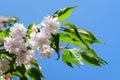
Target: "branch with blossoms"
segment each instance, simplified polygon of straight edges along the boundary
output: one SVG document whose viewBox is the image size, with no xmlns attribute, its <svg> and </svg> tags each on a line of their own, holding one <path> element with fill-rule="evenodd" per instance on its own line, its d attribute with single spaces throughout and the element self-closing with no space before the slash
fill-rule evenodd
<svg viewBox="0 0 120 80">
<path fill-rule="evenodd" d="M 94 43 L 104 44 L 104 43 L 98 40 L 90 31 L 86 30 L 76 27 L 73 23 L 69 22 L 65 22 L 65 20 L 69 17 L 71 13 L 76 7 L 77 6 L 73 6 L 73 7 L 64 8 L 58 10 L 51 16 L 44 17 L 44 19 L 40 24 L 36 25 L 33 23 L 26 27 L 24 25 L 17 22 L 19 20 L 15 17 L 0 17 L 0 65 L 0 73 L 1 79 L 7 79 L 5 80 L 11 79 L 12 76 L 16 76 L 20 78 L 20 80 L 27 80 L 30 78 L 33 80 L 40 80 L 45 77 L 42 74 L 41 70 L 41 66 L 39 66 L 37 60 L 35 56 L 36 55 L 35 51 L 39 51 L 39 57 L 43 59 L 44 58 L 50 58 L 52 54 L 53 53 L 57 53 L 58 55 L 57 61 L 61 56 L 63 62 L 70 67 L 73 67 L 73 64 L 77 65 L 78 67 L 83 64 L 85 64 L 83 62 L 93 66 L 100 66 L 104 64 L 107 64 L 107 62 L 98 56 L 95 52 L 90 46 Z M 4 26 L 9 26 L 5 28 Z"/>
</svg>

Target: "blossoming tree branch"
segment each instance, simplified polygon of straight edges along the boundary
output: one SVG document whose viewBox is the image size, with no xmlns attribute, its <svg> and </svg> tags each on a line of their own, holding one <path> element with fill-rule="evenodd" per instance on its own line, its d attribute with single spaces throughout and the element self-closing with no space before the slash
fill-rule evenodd
<svg viewBox="0 0 120 80">
<path fill-rule="evenodd" d="M 65 20 L 69 17 L 71 13 L 76 7 L 77 6 L 73 6 L 73 7 L 64 8 L 58 10 L 51 16 L 44 17 L 43 21 L 39 24 L 35 26 L 35 23 L 30 24 L 27 28 L 24 24 L 21 24 L 17 22 L 19 20 L 15 17 L 6 17 L 0 16 L 0 76 L 3 80 L 5 79 L 6 80 L 11 79 L 12 76 L 16 76 L 20 78 L 20 80 L 27 80 L 31 77 L 31 80 L 40 80 L 45 77 L 42 75 L 41 66 L 39 66 L 37 60 L 35 56 L 35 51 L 39 51 L 39 56 L 41 60 L 42 57 L 42 59 L 46 57 L 49 58 L 51 57 L 52 53 L 55 53 L 59 55 L 55 58 L 58 60 L 61 56 L 63 62 L 70 67 L 73 67 L 73 65 L 77 65 L 78 67 L 83 64 L 86 63 L 93 66 L 100 66 L 107 63 L 106 61 L 99 57 L 91 47 L 92 44 L 95 43 L 104 44 L 104 43 L 98 40 L 90 31 L 79 28 L 72 23 L 70 22 L 65 22 Z M 65 45 L 60 45 L 63 44 Z"/>
</svg>

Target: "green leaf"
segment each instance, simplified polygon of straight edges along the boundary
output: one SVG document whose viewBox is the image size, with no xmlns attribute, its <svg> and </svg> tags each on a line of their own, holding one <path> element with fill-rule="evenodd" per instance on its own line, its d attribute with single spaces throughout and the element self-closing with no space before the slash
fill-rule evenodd
<svg viewBox="0 0 120 80">
<path fill-rule="evenodd" d="M 101 66 L 99 62 L 95 57 L 88 54 L 84 52 L 81 53 L 82 59 L 83 61 L 90 65 L 95 66 Z"/>
<path fill-rule="evenodd" d="M 26 73 L 26 69 L 24 64 L 20 66 L 17 66 L 16 68 L 15 62 L 12 61 L 10 64 L 10 68 L 8 72 L 6 73 L 10 73 L 9 72 L 13 75 L 11 76 L 16 76 L 20 78 L 20 80 L 28 80 L 28 79 L 25 73 Z"/>
<path fill-rule="evenodd" d="M 43 79 L 43 76 L 41 72 L 41 71 L 36 68 L 32 67 L 34 68 L 30 68 L 27 72 L 28 75 L 30 76 L 31 80 L 41 80 L 42 77 Z"/>
<path fill-rule="evenodd" d="M 8 24 L 10 26 L 14 26 L 12 25 L 16 23 L 17 21 L 18 23 L 19 18 L 18 20 L 18 17 L 12 16 L 14 17 L 9 17 L 8 15 L 9 20 L 6 22 L 8 23 L 4 25 L 7 25 Z"/>
<path fill-rule="evenodd" d="M 25 74 L 26 73 L 26 69 L 24 64 L 21 65 L 23 66 L 19 66 L 16 68 L 20 75 L 20 79 L 22 80 L 26 79 L 24 80 L 27 80 L 27 78 Z"/>
<path fill-rule="evenodd" d="M 35 67 L 35 68 L 40 69 L 39 65 L 37 61 L 38 60 L 35 60 L 30 63 Z"/>
<path fill-rule="evenodd" d="M 81 63 L 81 55 L 79 50 L 77 49 L 68 49 L 64 50 L 64 53 L 62 55 L 62 59 L 64 63 L 71 67 L 73 67 L 72 64 L 74 64 L 78 66 L 79 68 L 80 64 L 78 63 Z"/>
<path fill-rule="evenodd" d="M 19 73 L 16 68 L 15 63 L 15 61 L 13 60 L 11 61 L 10 62 L 9 66 L 10 66 L 9 70 L 4 73 L 4 74 L 11 73 L 13 76 L 13 73 L 14 71 Z M 18 75 L 19 78 L 21 75 Z"/>
<path fill-rule="evenodd" d="M 25 42 L 30 38 L 30 34 L 31 34 L 33 30 L 33 25 L 34 27 L 35 23 L 31 23 L 28 27 L 27 30 L 27 34 L 24 38 L 24 42 Z"/>
<path fill-rule="evenodd" d="M 10 31 L 11 30 L 7 29 L 4 31 L 0 31 L 0 46 L 3 46 L 4 40 L 2 39 L 6 37 L 9 36 Z"/>
<path fill-rule="evenodd" d="M 28 69 L 26 73 L 27 73 L 27 74 L 31 79 L 32 80 L 41 80 L 42 77 L 43 79 L 43 75 L 42 75 L 40 66 L 38 64 L 37 60 L 33 61 L 32 60 L 31 66 L 32 64 L 32 68 Z"/>
<path fill-rule="evenodd" d="M 8 55 L 9 53 L 4 49 L 0 49 L 0 60 L 7 59 L 8 59 Z"/>
<path fill-rule="evenodd" d="M 89 50 L 89 47 L 91 44 L 96 43 L 105 44 L 97 39 L 96 38 L 94 35 L 94 33 L 93 35 L 90 31 L 81 29 L 80 28 L 76 28 L 76 26 L 69 22 L 64 23 L 68 26 L 70 27 L 62 27 L 64 30 L 64 32 L 60 33 L 60 41 L 64 42 L 68 42 L 68 43 L 77 45 L 78 46 L 87 47 Z"/>
<path fill-rule="evenodd" d="M 0 47 L 3 46 L 4 40 L 2 39 L 0 39 Z"/>
<path fill-rule="evenodd" d="M 75 25 L 69 22 L 65 22 L 65 25 L 70 26 L 72 29 L 73 27 L 73 29 L 75 33 L 75 34 L 84 45 L 89 49 L 89 46 L 82 37 L 80 33 L 78 31 Z"/>
<path fill-rule="evenodd" d="M 51 34 L 52 36 L 50 40 L 51 40 L 51 47 L 55 50 L 58 55 L 57 61 L 60 57 L 59 48 L 59 34 L 57 33 L 55 34 Z"/>
<path fill-rule="evenodd" d="M 86 49 L 87 54 L 88 54 L 92 56 L 97 59 L 100 65 L 109 64 L 107 62 L 98 56 L 94 50 L 90 48 L 89 50 L 84 48 L 85 51 Z"/>
<path fill-rule="evenodd" d="M 60 34 L 60 40 L 64 42 L 68 42 L 72 44 L 74 44 L 75 43 L 75 45 L 79 45 L 79 46 L 87 47 L 89 49 L 89 46 L 82 37 L 81 34 L 79 33 L 77 29 L 76 26 L 69 22 L 67 22 L 64 24 L 70 27 L 70 28 L 64 28 L 65 34 L 62 33 L 62 34 Z M 63 36 L 66 36 L 68 38 L 69 38 L 68 41 L 66 41 Z M 71 30 L 71 29 L 73 29 Z M 77 43 L 77 44 L 76 44 Z"/>
<path fill-rule="evenodd" d="M 79 63 L 83 64 L 82 63 L 82 61 L 83 61 L 89 65 L 94 66 L 100 66 L 106 64 L 107 64 L 107 62 L 101 58 L 97 56 L 97 55 L 91 48 L 89 49 L 78 49 L 72 48 L 74 49 L 65 49 L 63 55 L 62 53 L 62 58 L 64 63 L 71 67 L 73 67 L 72 63 L 73 64 L 74 64 L 78 66 L 78 68 L 80 64 Z"/>
<path fill-rule="evenodd" d="M 70 7 L 57 10 L 54 14 L 54 15 L 57 14 L 58 15 L 58 19 L 59 21 L 63 21 L 67 19 L 70 15 L 72 11 L 77 7 L 75 6 L 71 7 Z"/>
<path fill-rule="evenodd" d="M 29 34 L 32 33 L 33 29 L 33 25 L 34 27 L 35 23 L 31 23 L 28 27 L 27 30 L 27 34 L 31 35 Z"/>
<path fill-rule="evenodd" d="M 72 34 L 66 33 L 61 33 L 63 32 L 59 33 L 60 35 L 60 41 L 63 42 L 67 42 L 71 44 L 72 44 L 79 46 L 84 46 L 84 44 L 75 36 L 71 33 Z"/>
<path fill-rule="evenodd" d="M 0 39 L 4 39 L 2 38 L 9 36 L 10 30 L 8 29 L 4 30 L 6 31 L 1 31 L 0 34 Z"/>
<path fill-rule="evenodd" d="M 90 44 L 95 43 L 104 44 L 104 42 L 102 42 L 95 37 L 94 34 L 87 30 L 79 29 L 78 30 L 78 31 L 82 36 L 86 42 L 90 45 Z"/>
<path fill-rule="evenodd" d="M 108 63 L 97 55 L 94 50 L 90 48 L 89 50 L 87 49 L 82 49 L 87 51 L 81 52 L 82 58 L 82 60 L 86 62 L 88 64 L 94 66 L 100 66 L 105 64 L 109 64 Z"/>
<path fill-rule="evenodd" d="M 23 76 L 19 78 L 21 79 L 19 80 L 27 80 L 29 79 L 25 76 Z"/>
</svg>

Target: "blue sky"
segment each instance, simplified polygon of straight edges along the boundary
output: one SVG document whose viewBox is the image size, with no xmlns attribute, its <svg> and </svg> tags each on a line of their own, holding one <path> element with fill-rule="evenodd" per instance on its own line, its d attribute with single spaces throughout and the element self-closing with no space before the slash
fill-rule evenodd
<svg viewBox="0 0 120 80">
<path fill-rule="evenodd" d="M 24 23 L 27 27 L 30 23 L 34 22 L 37 24 L 41 22 L 44 16 L 48 15 L 52 15 L 55 11 L 61 8 L 77 5 L 78 6 L 67 20 L 73 22 L 73 23 L 81 28 L 90 30 L 91 31 L 95 34 L 97 38 L 105 42 L 106 43 L 105 45 L 101 45 L 95 44 L 92 46 L 98 54 L 100 56 L 108 62 L 109 64 L 102 67 L 92 67 L 85 64 L 79 68 L 75 66 L 74 65 L 74 69 L 70 68 L 64 64 L 61 60 L 61 59 L 57 61 L 55 60 L 57 56 L 56 54 L 53 54 L 53 57 L 50 59 L 45 59 L 41 60 L 41 59 L 38 60 L 40 65 L 42 66 L 44 76 L 48 79 L 46 80 L 119 80 L 120 78 L 120 74 L 119 76 L 120 70 L 120 65 L 119 61 L 120 53 L 119 54 L 120 36 L 119 38 L 120 33 L 119 28 L 120 30 L 120 4 L 119 6 L 120 0 L 0 0 L 0 16 L 18 16 L 20 19 L 19 23 Z"/>
</svg>

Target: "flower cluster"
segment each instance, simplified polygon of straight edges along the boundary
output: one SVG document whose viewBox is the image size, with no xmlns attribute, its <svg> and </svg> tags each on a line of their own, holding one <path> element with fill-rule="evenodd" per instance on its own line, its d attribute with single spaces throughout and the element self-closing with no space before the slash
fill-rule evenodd
<svg viewBox="0 0 120 80">
<path fill-rule="evenodd" d="M 19 79 L 23 80 L 32 79 L 36 80 L 40 80 L 45 77 L 42 75 L 41 68 L 38 63 L 37 61 L 35 52 L 36 52 L 40 53 L 38 54 L 40 58 L 50 58 L 53 52 L 57 53 L 58 57 L 57 60 L 61 57 L 62 57 L 62 61 L 68 66 L 73 68 L 73 64 L 78 66 L 83 65 L 83 61 L 90 65 L 96 66 L 100 66 L 105 64 L 109 64 L 106 61 L 99 57 L 91 47 L 92 44 L 95 43 L 104 44 L 104 43 L 98 40 L 90 31 L 79 28 L 76 27 L 73 23 L 64 21 L 70 16 L 70 15 L 72 11 L 77 7 L 75 6 L 74 6 L 66 8 L 60 9 L 55 12 L 53 16 L 49 16 L 45 17 L 44 18 L 40 24 L 36 25 L 34 23 L 30 24 L 27 29 L 23 24 L 15 23 L 19 20 L 18 19 L 17 17 L 4 17 L 0 16 L 0 80 L 11 80 L 11 77 L 14 76 L 19 77 Z M 62 26 L 60 26 L 60 22 L 63 22 Z"/>
<path fill-rule="evenodd" d="M 40 54 L 41 59 L 42 58 L 47 57 L 49 58 L 51 55 L 53 51 L 53 50 L 50 46 L 51 40 L 50 42 L 51 34 L 52 34 L 56 33 L 60 26 L 60 22 L 59 24 L 58 19 L 57 17 L 50 16 L 46 16 L 48 17 L 45 17 L 43 21 L 42 21 L 40 25 L 34 25 L 32 31 L 31 35 L 30 33 L 30 38 L 25 42 L 24 40 L 27 34 L 27 30 L 23 24 L 21 24 L 15 23 L 13 27 L 10 28 L 10 35 L 9 37 L 5 37 L 4 40 L 4 48 L 10 53 L 8 54 L 13 54 L 17 55 L 16 60 L 16 62 L 17 66 L 21 66 L 23 64 L 28 64 L 32 61 L 35 60 L 35 50 L 39 50 Z M 40 27 L 40 30 L 38 30 L 38 27 Z M 30 49 L 27 48 L 30 47 Z"/>
<path fill-rule="evenodd" d="M 48 16 L 46 17 L 45 17 L 43 21 L 41 23 L 41 28 L 40 32 L 38 31 L 36 31 L 35 27 L 35 25 L 33 29 L 34 29 L 30 36 L 30 40 L 28 40 L 28 44 L 34 49 L 36 49 L 40 50 L 40 56 L 41 58 L 48 57 L 48 59 L 51 55 L 53 50 L 50 46 L 50 42 L 51 43 L 49 39 L 50 39 L 51 35 L 52 34 L 56 33 L 59 27 L 60 27 L 60 23 L 58 21 L 58 17 Z"/>
<path fill-rule="evenodd" d="M 23 42 L 23 37 L 25 37 L 27 29 L 25 28 L 23 24 L 19 24 L 17 23 L 15 24 L 14 25 L 14 26 L 10 28 L 10 37 L 8 37 L 4 38 L 5 42 L 4 43 L 4 47 L 6 50 L 7 51 L 11 54 L 16 54 L 17 55 L 16 62 L 17 66 L 21 66 L 23 64 L 27 64 L 31 62 L 31 61 L 35 59 L 34 50 L 27 50 L 27 44 Z"/>
</svg>

